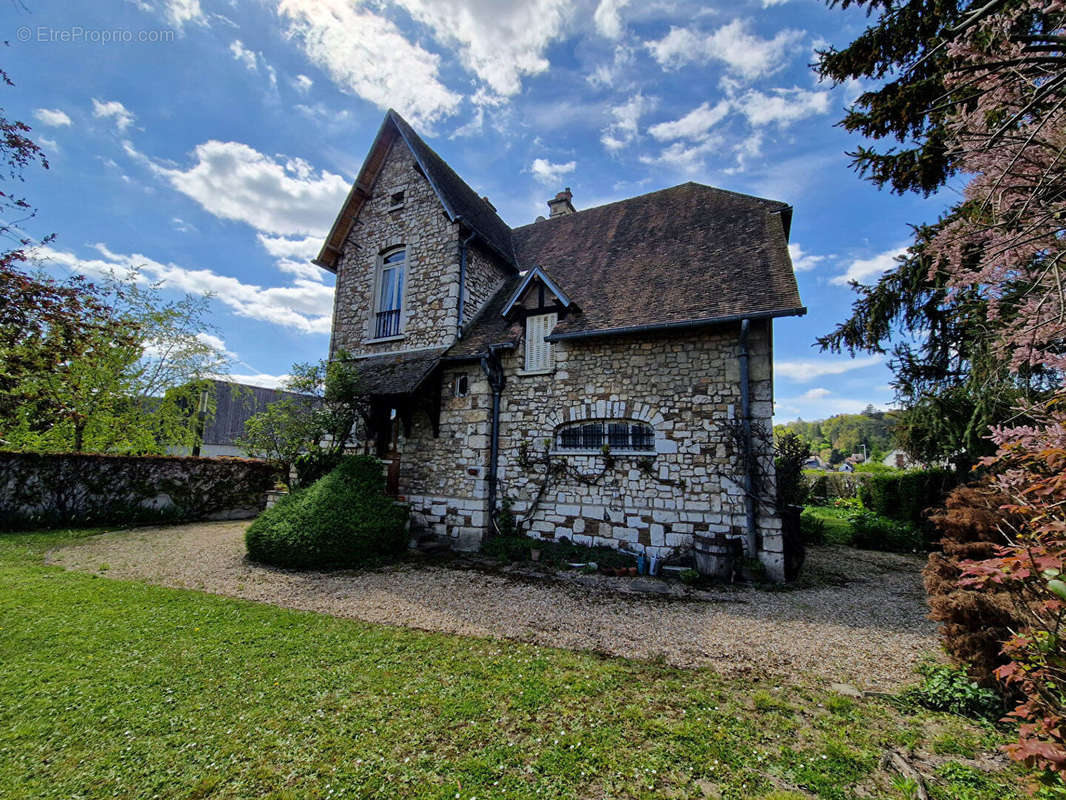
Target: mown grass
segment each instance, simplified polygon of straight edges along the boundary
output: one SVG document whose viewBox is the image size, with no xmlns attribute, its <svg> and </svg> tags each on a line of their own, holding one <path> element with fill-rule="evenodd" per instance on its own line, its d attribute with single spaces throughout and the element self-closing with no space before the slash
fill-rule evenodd
<svg viewBox="0 0 1066 800">
<path fill-rule="evenodd" d="M 1001 741 L 994 729 L 933 712 L 905 712 L 878 700 L 854 700 L 828 693 L 811 680 L 792 686 L 759 679 L 725 680 L 706 670 L 693 671 L 540 647 L 377 626 L 197 593 L 104 579 L 42 566 L 42 552 L 80 534 L 0 535 L 0 797 L 23 798 L 474 798 L 790 798 L 907 797 L 906 788 L 878 766 L 885 747 L 902 748 L 928 767 L 931 795 L 942 800 L 990 800 L 1015 796 L 1018 772 L 985 773 L 968 760 Z"/>
<path fill-rule="evenodd" d="M 854 531 L 848 516 L 855 511 L 851 508 L 838 508 L 831 506 L 810 505 L 805 507 L 805 512 L 823 521 L 825 525 L 825 544 L 851 545 L 854 538 Z"/>
</svg>

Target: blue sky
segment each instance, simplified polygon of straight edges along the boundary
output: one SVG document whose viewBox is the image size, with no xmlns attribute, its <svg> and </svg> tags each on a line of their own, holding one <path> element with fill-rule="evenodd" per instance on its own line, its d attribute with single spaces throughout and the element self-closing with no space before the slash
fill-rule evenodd
<svg viewBox="0 0 1066 800">
<path fill-rule="evenodd" d="M 30 171 L 25 191 L 40 213 L 26 228 L 32 236 L 58 235 L 40 254 L 54 269 L 88 272 L 135 266 L 171 291 L 212 291 L 214 322 L 238 380 L 271 386 L 292 363 L 326 356 L 332 300 L 332 276 L 308 263 L 328 230 L 389 106 L 398 109 L 475 189 L 488 196 L 511 226 L 531 222 L 555 192 L 569 185 L 579 209 L 693 180 L 793 204 L 792 248 L 807 316 L 776 323 L 776 419 L 815 418 L 892 402 L 888 371 L 880 358 L 822 355 L 811 344 L 845 316 L 853 298 L 846 278 L 875 279 L 909 238 L 908 223 L 933 220 L 948 198 L 895 197 L 857 178 L 844 153 L 861 142 L 834 125 L 862 87 L 820 85 L 809 67 L 816 47 L 847 44 L 868 24 L 864 13 L 830 10 L 816 0 L 755 0 L 749 3 L 631 2 L 624 0 L 395 0 L 284 0 L 240 3 L 221 0 L 130 0 L 126 2 L 26 0 L 27 9 L 4 3 L 5 68 L 17 85 L 0 96 L 9 116 L 28 122 L 52 163 L 49 172 Z"/>
</svg>

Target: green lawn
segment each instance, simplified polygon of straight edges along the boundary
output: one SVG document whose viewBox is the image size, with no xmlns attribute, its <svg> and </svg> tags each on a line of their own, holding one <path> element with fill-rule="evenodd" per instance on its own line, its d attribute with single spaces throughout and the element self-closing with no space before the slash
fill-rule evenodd
<svg viewBox="0 0 1066 800">
<path fill-rule="evenodd" d="M 75 534 L 0 534 L 0 798 L 448 798 L 756 798 L 850 798 L 860 786 L 872 797 L 910 798 L 908 787 L 877 766 L 884 747 L 900 747 L 931 776 L 931 796 L 946 800 L 1014 797 L 1019 774 L 987 774 L 967 765 L 966 759 L 995 746 L 999 733 L 943 714 L 900 711 L 880 700 L 855 700 L 830 694 L 809 678 L 792 687 L 758 679 L 727 681 L 713 674 L 553 649 L 377 626 L 201 594 L 69 573 L 41 565 L 42 553 Z"/>
<path fill-rule="evenodd" d="M 805 507 L 805 512 L 823 521 L 825 525 L 825 540 L 826 544 L 850 545 L 854 537 L 854 532 L 848 517 L 855 509 L 812 505 Z"/>
</svg>

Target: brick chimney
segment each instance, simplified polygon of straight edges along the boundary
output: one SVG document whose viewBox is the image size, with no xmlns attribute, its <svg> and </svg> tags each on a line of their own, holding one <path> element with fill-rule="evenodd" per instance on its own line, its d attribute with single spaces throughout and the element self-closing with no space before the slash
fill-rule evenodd
<svg viewBox="0 0 1066 800">
<path fill-rule="evenodd" d="M 571 201 L 573 196 L 569 187 L 566 188 L 557 194 L 554 199 L 547 201 L 550 211 L 550 217 L 556 217 L 575 213 L 576 211 Z"/>
</svg>

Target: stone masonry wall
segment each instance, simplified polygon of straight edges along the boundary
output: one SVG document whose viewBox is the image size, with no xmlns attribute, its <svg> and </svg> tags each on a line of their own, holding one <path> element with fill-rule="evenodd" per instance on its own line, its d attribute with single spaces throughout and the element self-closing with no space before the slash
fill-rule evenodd
<svg viewBox="0 0 1066 800">
<path fill-rule="evenodd" d="M 507 277 L 512 273 L 501 266 L 498 257 L 484 250 L 476 240 L 468 247 L 465 291 L 466 295 L 463 310 L 464 324 L 469 323 L 500 288 Z"/>
<path fill-rule="evenodd" d="M 742 537 L 746 526 L 740 458 L 729 429 L 740 413 L 737 325 L 683 335 L 643 335 L 557 343 L 556 370 L 549 375 L 519 375 L 525 358 L 522 348 L 504 357 L 507 381 L 501 409 L 499 499 L 509 498 L 518 517 L 525 515 L 544 475 L 521 466 L 520 449 L 525 442 L 533 453 L 541 452 L 559 424 L 582 419 L 629 419 L 651 423 L 656 437 L 655 454 L 614 454 L 615 465 L 595 487 L 566 479 L 551 487 L 532 514 L 530 534 L 543 538 L 569 537 L 577 543 L 607 545 L 663 555 L 691 548 L 693 532 L 720 532 Z M 469 365 L 470 397 L 452 398 L 452 368 L 445 373 L 440 439 L 433 440 L 428 418 L 415 423 L 410 441 L 401 436 L 401 490 L 413 505 L 416 525 L 457 539 L 462 546 L 475 548 L 488 519 L 486 502 L 491 394 L 478 366 Z M 767 475 L 761 488 L 764 496 L 773 497 L 772 446 L 769 434 L 772 409 L 770 325 L 753 324 L 750 340 L 753 418 L 766 435 L 755 437 L 761 471 Z M 771 506 L 763 502 L 758 509 L 760 556 L 770 577 L 781 579 L 783 572 L 780 521 Z M 604 464 L 602 454 L 558 454 L 587 477 L 596 475 Z"/>
<path fill-rule="evenodd" d="M 392 146 L 370 197 L 364 206 L 346 241 L 338 263 L 331 354 L 342 348 L 356 356 L 449 345 L 453 340 L 456 327 L 458 292 L 458 227 L 449 221 L 430 184 L 415 168 L 414 158 L 402 141 L 397 140 Z M 379 258 L 382 251 L 399 245 L 406 246 L 405 291 L 405 323 L 402 337 L 382 342 L 372 342 L 376 305 L 374 296 Z M 405 193 L 404 206 L 399 210 L 389 211 L 392 193 L 402 189 Z"/>
</svg>

